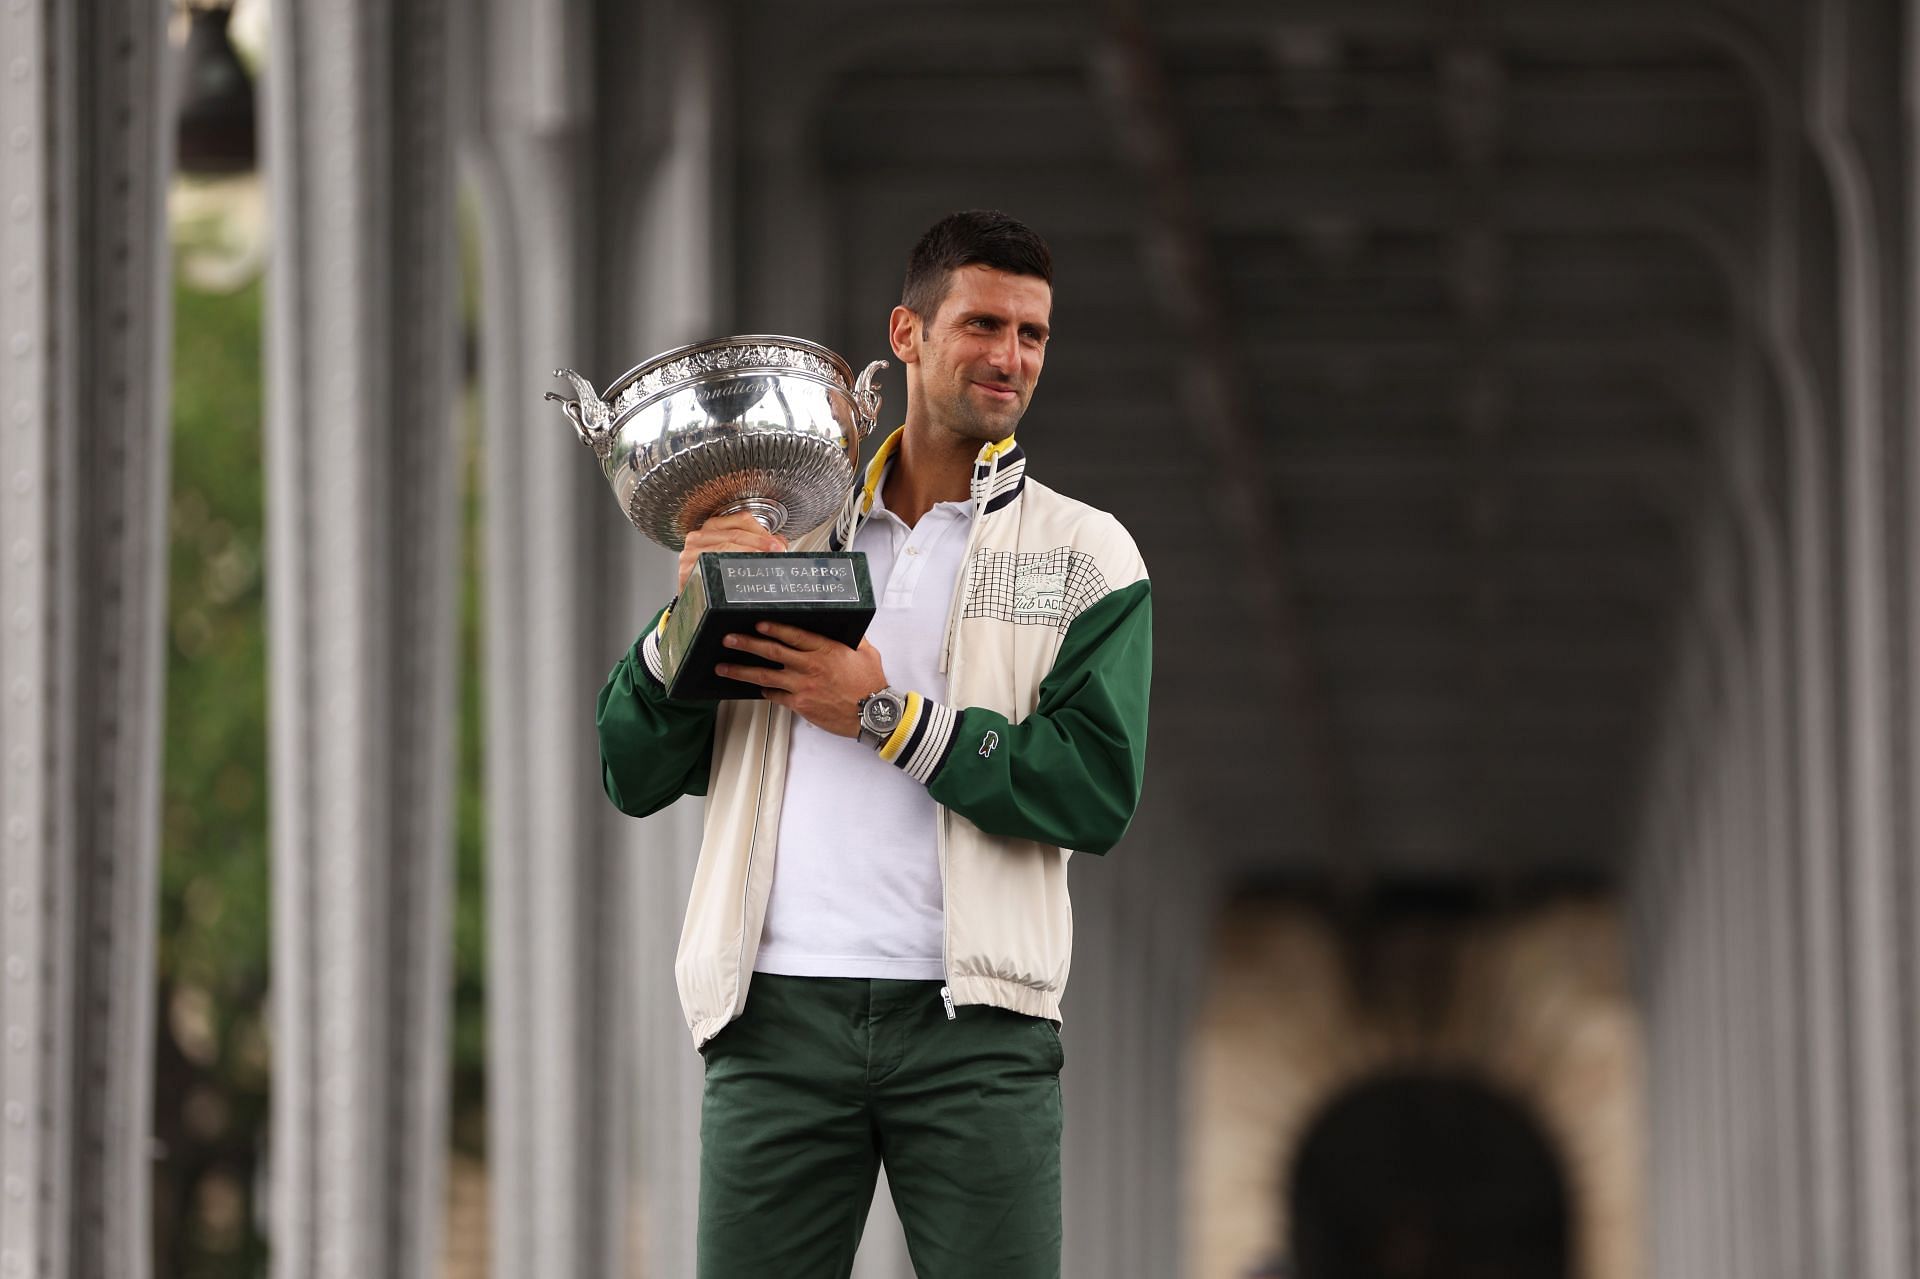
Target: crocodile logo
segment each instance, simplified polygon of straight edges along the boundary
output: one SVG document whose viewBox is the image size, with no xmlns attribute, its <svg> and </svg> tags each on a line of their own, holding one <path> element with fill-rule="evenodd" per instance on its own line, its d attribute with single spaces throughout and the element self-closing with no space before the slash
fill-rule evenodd
<svg viewBox="0 0 1920 1279">
<path fill-rule="evenodd" d="M 989 730 L 981 740 L 978 753 L 983 759 L 989 758 L 1000 742 L 997 731 Z"/>
<path fill-rule="evenodd" d="M 1030 617 L 1038 615 L 1058 617 L 1063 609 L 1068 574 L 1063 571 L 1047 571 L 1028 569 L 1016 573 L 1013 611 L 1016 617 Z"/>
</svg>

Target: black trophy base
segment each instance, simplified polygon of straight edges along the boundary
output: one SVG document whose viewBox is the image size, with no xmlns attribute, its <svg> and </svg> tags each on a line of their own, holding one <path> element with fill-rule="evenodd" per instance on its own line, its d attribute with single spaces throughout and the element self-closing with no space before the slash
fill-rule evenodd
<svg viewBox="0 0 1920 1279">
<path fill-rule="evenodd" d="M 669 618 L 660 646 L 669 697 L 682 700 L 752 699 L 764 695 L 760 686 L 718 676 L 713 669 L 720 663 L 771 667 L 777 664 L 755 655 L 723 646 L 727 633 L 753 633 L 756 623 L 767 621 L 793 626 L 854 646 L 860 642 L 876 610 L 864 552 L 702 553 Z"/>
</svg>

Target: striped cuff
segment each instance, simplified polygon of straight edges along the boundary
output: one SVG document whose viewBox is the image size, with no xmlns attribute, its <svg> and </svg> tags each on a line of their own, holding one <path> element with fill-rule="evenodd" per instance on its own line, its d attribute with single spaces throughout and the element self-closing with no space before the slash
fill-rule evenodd
<svg viewBox="0 0 1920 1279">
<path fill-rule="evenodd" d="M 944 762 L 950 750 L 958 726 L 958 712 L 948 706 L 923 698 L 919 693 L 909 692 L 900 724 L 879 748 L 881 758 L 901 768 L 921 783 L 929 783 Z"/>
<path fill-rule="evenodd" d="M 671 615 L 671 604 L 667 610 L 663 611 L 654 629 L 648 633 L 642 643 L 642 654 L 644 663 L 649 673 L 663 689 L 666 684 L 660 648 L 660 641 Z"/>
</svg>

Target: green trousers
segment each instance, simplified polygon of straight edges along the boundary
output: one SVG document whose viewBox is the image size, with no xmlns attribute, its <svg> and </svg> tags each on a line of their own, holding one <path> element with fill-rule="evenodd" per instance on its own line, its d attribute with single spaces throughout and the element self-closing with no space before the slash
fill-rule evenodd
<svg viewBox="0 0 1920 1279">
<path fill-rule="evenodd" d="M 962 1006 L 949 1021 L 936 982 L 753 975 L 744 1013 L 706 1045 L 699 1222 L 699 1279 L 842 1279 L 849 1274 L 883 1163 L 918 1279 L 1058 1279 L 1061 1263 L 1060 1162 L 1062 1049 L 1051 1022 L 991 1007 Z"/>
</svg>

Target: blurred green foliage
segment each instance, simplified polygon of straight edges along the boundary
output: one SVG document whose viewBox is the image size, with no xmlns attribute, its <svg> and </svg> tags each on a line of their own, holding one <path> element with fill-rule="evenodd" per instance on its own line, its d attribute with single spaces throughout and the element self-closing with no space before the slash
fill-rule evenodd
<svg viewBox="0 0 1920 1279">
<path fill-rule="evenodd" d="M 267 824 L 266 658 L 263 613 L 261 284 L 216 295 L 176 287 L 166 734 L 163 791 L 155 1121 L 160 1148 L 154 1203 L 157 1274 L 221 1279 L 264 1274 L 266 1256 L 255 1198 L 268 1115 L 271 1057 L 267 1011 L 270 911 Z"/>
<path fill-rule="evenodd" d="M 252 1279 L 267 1272 L 265 1167 L 271 1076 L 267 687 L 264 581 L 262 287 L 257 281 L 233 293 L 207 293 L 180 282 L 175 289 L 171 530 L 156 1072 L 155 1256 L 159 1279 Z M 458 892 L 455 914 L 454 1141 L 466 1154 L 483 1154 L 485 1057 L 481 692 L 477 675 L 479 501 L 470 482 L 465 507 L 457 824 Z M 471 397 L 463 420 L 469 441 L 474 439 Z"/>
<path fill-rule="evenodd" d="M 457 896 L 453 915 L 454 977 L 452 1035 L 453 1080 L 452 1113 L 454 1148 L 464 1155 L 485 1157 L 486 1045 L 485 997 L 486 963 L 484 752 L 484 705 L 480 666 L 482 539 L 481 511 L 480 422 L 478 396 L 470 389 L 463 398 L 462 427 L 467 442 L 461 574 L 459 717 L 456 807 Z"/>
</svg>

